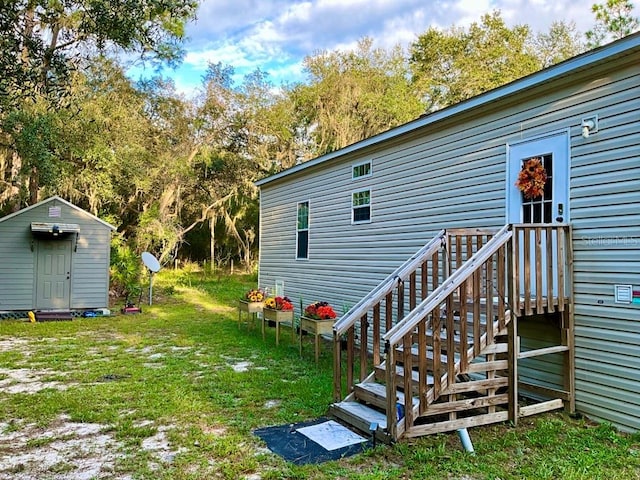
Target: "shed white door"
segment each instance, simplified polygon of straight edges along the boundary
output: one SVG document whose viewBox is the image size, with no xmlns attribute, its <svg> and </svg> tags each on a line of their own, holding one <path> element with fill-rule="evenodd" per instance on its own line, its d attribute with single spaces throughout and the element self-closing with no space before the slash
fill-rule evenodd
<svg viewBox="0 0 640 480">
<path fill-rule="evenodd" d="M 70 239 L 45 241 L 41 239 L 38 243 L 36 289 L 36 309 L 70 309 L 70 304 L 71 244 Z"/>
<path fill-rule="evenodd" d="M 569 206 L 569 132 L 563 132 L 528 140 L 508 145 L 507 190 L 507 222 L 518 224 L 543 223 L 568 223 L 570 215 Z M 515 185 L 523 165 L 528 160 L 534 158 L 540 158 L 547 174 L 547 180 L 544 187 L 544 194 L 537 198 L 528 199 Z M 540 266 L 542 271 L 542 293 L 547 291 L 547 257 L 543 255 Z M 553 259 L 557 258 L 555 233 L 554 232 L 553 251 Z M 524 283 L 524 268 L 520 268 L 520 276 L 521 288 Z M 535 241 L 530 241 L 532 250 L 530 258 L 534 258 L 533 251 L 535 247 Z M 543 238 L 542 251 L 546 251 L 547 241 Z M 553 269 L 553 274 L 556 279 L 557 266 L 554 262 Z M 557 295 L 557 285 L 553 284 L 553 293 Z M 530 278 L 531 285 L 535 285 L 534 279 Z M 531 270 L 530 274 L 534 276 L 536 272 Z M 523 242 L 520 242 L 520 248 L 523 249 Z M 535 286 L 532 293 L 536 295 Z M 521 252 L 520 258 L 524 257 Z"/>
</svg>

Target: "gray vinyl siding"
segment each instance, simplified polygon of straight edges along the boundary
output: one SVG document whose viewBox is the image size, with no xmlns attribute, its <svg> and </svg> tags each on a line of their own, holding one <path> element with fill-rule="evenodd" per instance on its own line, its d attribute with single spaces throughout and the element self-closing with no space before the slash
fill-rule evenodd
<svg viewBox="0 0 640 480">
<path fill-rule="evenodd" d="M 69 218 L 73 218 L 72 223 L 80 224 L 80 234 L 76 251 L 72 255 L 71 309 L 94 308 L 108 307 L 109 266 L 110 260 L 110 244 L 111 230 L 88 216 L 82 211 L 70 209 Z"/>
<path fill-rule="evenodd" d="M 14 311 L 37 309 L 35 293 L 36 257 L 38 239 L 32 236 L 30 227 L 32 222 L 55 222 L 78 224 L 80 229 L 77 246 L 71 255 L 71 272 L 70 309 L 87 309 L 108 307 L 109 272 L 111 227 L 82 210 L 62 202 L 54 203 L 61 208 L 61 216 L 54 219 L 48 218 L 48 209 L 54 202 L 45 201 L 30 208 L 18 212 L 10 217 L 0 221 L 0 311 Z M 75 242 L 72 238 L 72 249 Z"/>
<path fill-rule="evenodd" d="M 576 401 L 578 410 L 596 419 L 609 421 L 625 430 L 640 430 L 640 304 L 614 304 L 613 284 L 640 284 L 640 57 L 636 34 L 633 46 L 625 56 L 607 58 L 538 84 L 525 78 L 522 90 L 506 88 L 506 95 L 487 104 L 473 100 L 469 103 L 483 108 L 456 108 L 454 115 L 436 115 L 434 121 L 399 127 L 397 136 L 391 133 L 344 150 L 261 184 L 261 213 L 260 286 L 273 287 L 276 280 L 285 280 L 285 292 L 296 304 L 325 299 L 338 308 L 352 305 L 442 228 L 469 227 L 501 227 L 505 222 L 506 147 L 509 143 L 551 132 L 570 131 L 570 220 L 573 226 L 576 342 Z M 296 204 L 302 200 L 310 202 L 309 260 L 295 261 Z M 363 188 L 371 188 L 371 224 L 351 225 L 351 191 Z M 556 386 L 559 382 L 558 359 L 529 361 L 525 366 L 525 374 Z M 599 116 L 599 131 L 587 139 L 581 138 L 580 119 L 595 114 Z M 372 160 L 372 176 L 351 181 L 352 164 Z M 529 338 L 532 348 L 537 339 Z"/>
<path fill-rule="evenodd" d="M 620 85 L 599 80 L 582 89 L 565 79 L 558 85 L 545 86 L 517 100 L 507 99 L 505 108 L 494 107 L 462 116 L 368 149 L 364 149 L 263 186 L 261 194 L 261 244 L 260 281 L 263 286 L 273 285 L 276 279 L 285 279 L 285 292 L 305 301 L 322 298 L 340 305 L 350 305 L 431 238 L 440 228 L 463 227 L 501 227 L 505 222 L 506 144 L 552 131 L 572 128 L 572 143 L 581 146 L 580 121 L 585 114 L 596 111 L 600 114 L 600 136 L 609 126 L 599 104 L 591 99 L 586 107 L 584 103 L 598 91 L 603 97 L 602 104 L 613 104 L 619 88 L 624 92 L 634 81 L 627 69 L 618 73 Z M 298 201 L 310 201 L 309 260 L 295 262 L 295 207 Z M 351 191 L 371 187 L 371 223 L 351 225 Z M 356 180 L 351 180 L 351 165 L 367 160 L 372 160 L 372 176 Z M 611 72 L 594 70 L 592 74 L 604 77 Z M 623 105 L 626 97 L 621 94 L 617 104 Z"/>
<path fill-rule="evenodd" d="M 33 279 L 35 267 L 34 263 L 35 257 L 31 249 L 31 234 L 29 229 L 30 221 L 15 217 L 9 221 L 0 223 L 0 310 L 24 310 L 32 308 L 33 302 Z"/>
<path fill-rule="evenodd" d="M 614 284 L 627 284 L 640 286 L 640 134 L 640 73 L 637 67 L 624 72 L 620 80 L 593 92 L 593 110 L 598 112 L 601 131 L 587 140 L 576 138 L 572 152 L 572 175 L 571 206 L 574 235 L 574 281 L 575 301 L 577 405 L 581 411 L 593 417 L 608 420 L 627 430 L 640 430 L 640 348 L 640 304 L 614 304 Z"/>
</svg>

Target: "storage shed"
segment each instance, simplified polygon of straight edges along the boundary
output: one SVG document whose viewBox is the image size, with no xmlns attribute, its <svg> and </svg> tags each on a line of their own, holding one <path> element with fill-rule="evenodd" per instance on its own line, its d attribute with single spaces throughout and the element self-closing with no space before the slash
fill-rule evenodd
<svg viewBox="0 0 640 480">
<path fill-rule="evenodd" d="M 58 196 L 54 196 L 0 219 L 0 314 L 5 317 L 18 317 L 29 311 L 63 311 L 74 312 L 108 307 L 110 252 L 111 232 L 115 230 L 113 226 Z"/>
<path fill-rule="evenodd" d="M 366 417 L 342 407 L 359 399 L 369 406 L 378 402 L 383 418 L 374 420 L 391 439 L 472 426 L 540 411 L 518 407 L 517 394 L 526 387 L 530 393 L 553 399 L 543 407 L 564 406 L 632 432 L 640 429 L 640 123 L 640 34 L 634 34 L 503 86 L 323 156 L 260 180 L 260 286 L 284 285 L 286 296 L 307 302 L 322 300 L 349 311 L 334 326 L 334 341 L 346 333 L 368 339 L 369 352 L 351 350 L 345 365 L 334 345 L 336 400 L 346 398 L 335 408 L 366 427 Z M 546 170 L 544 196 L 528 195 L 516 185 L 529 162 Z M 411 361 L 414 352 L 415 399 L 404 404 L 407 415 L 398 423 L 395 416 L 397 385 L 401 383 L 403 395 L 411 389 L 410 378 L 399 369 Z M 457 414 L 485 402 L 485 411 L 462 418 Z M 464 327 L 475 334 L 466 344 L 453 335 Z M 370 376 L 356 386 L 353 364 Z M 347 397 L 341 397 L 341 373 L 347 371 Z M 486 393 L 508 391 L 508 401 Z M 473 388 L 480 400 L 463 396 Z M 495 405 L 504 401 L 509 411 L 496 410 Z M 438 414 L 445 414 L 445 422 L 431 421 Z"/>
</svg>

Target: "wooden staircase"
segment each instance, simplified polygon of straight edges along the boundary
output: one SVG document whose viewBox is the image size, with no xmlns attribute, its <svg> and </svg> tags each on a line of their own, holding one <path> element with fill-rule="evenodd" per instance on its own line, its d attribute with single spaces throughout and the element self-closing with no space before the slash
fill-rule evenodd
<svg viewBox="0 0 640 480">
<path fill-rule="evenodd" d="M 570 230 L 568 225 L 507 225 L 498 231 L 460 229 L 443 231 L 388 277 L 334 325 L 334 402 L 330 408 L 330 415 L 364 432 L 372 432 L 384 442 L 510 420 L 516 424 L 518 417 L 565 406 L 573 410 L 573 362 L 570 269 Z M 532 407 L 518 407 L 518 357 L 563 353 L 565 357 L 567 380 L 562 390 L 544 392 L 549 398 L 538 402 Z M 550 314 L 562 313 L 563 344 L 535 352 L 520 352 L 517 334 L 517 320 L 521 315 Z M 340 341 L 346 335 L 347 353 L 341 352 Z M 546 296 L 543 303 L 535 292 L 543 292 Z"/>
</svg>

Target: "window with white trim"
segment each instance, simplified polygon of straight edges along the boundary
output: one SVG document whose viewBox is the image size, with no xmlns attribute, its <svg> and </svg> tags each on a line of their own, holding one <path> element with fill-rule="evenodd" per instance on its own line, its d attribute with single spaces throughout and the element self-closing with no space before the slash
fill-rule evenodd
<svg viewBox="0 0 640 480">
<path fill-rule="evenodd" d="M 352 223 L 365 223 L 371 221 L 371 191 L 369 189 L 357 191 L 352 193 Z"/>
<path fill-rule="evenodd" d="M 368 177 L 372 175 L 372 166 L 371 161 L 366 161 L 352 166 L 352 179 L 356 179 L 364 177 Z"/>
<path fill-rule="evenodd" d="M 297 222 L 296 255 L 296 259 L 308 259 L 309 241 L 309 201 L 304 202 L 297 203 Z"/>
</svg>

